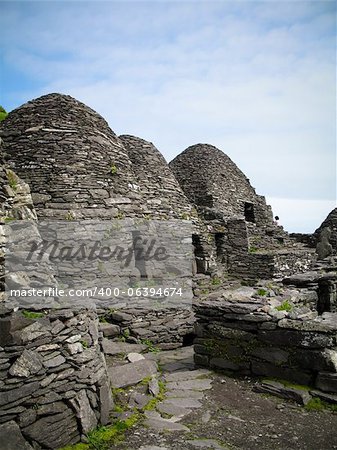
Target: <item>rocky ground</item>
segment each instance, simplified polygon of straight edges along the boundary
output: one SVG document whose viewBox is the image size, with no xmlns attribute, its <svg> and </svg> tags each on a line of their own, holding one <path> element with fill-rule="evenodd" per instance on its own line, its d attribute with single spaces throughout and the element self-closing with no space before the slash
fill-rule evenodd
<svg viewBox="0 0 337 450">
<path fill-rule="evenodd" d="M 248 379 L 236 379 L 204 370 L 196 370 L 193 365 L 192 348 L 187 347 L 180 350 L 147 355 L 152 359 L 156 359 L 159 363 L 166 381 L 166 398 L 157 404 L 156 409 L 145 412 L 144 420 L 128 430 L 123 441 L 110 447 L 111 450 L 191 450 L 200 448 L 213 449 L 286 450 L 290 449 L 321 450 L 337 449 L 337 414 L 330 411 L 308 411 L 302 406 L 278 398 L 253 392 L 254 380 Z"/>
</svg>

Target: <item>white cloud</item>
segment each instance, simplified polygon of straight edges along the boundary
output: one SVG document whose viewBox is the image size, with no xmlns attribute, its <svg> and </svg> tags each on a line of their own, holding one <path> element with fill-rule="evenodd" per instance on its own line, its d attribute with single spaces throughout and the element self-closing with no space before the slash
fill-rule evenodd
<svg viewBox="0 0 337 450">
<path fill-rule="evenodd" d="M 105 117 L 115 132 L 134 134 L 154 142 L 168 161 L 189 145 L 199 142 L 208 142 L 224 150 L 251 179 L 258 192 L 269 196 L 323 200 L 334 198 L 336 180 L 335 27 L 334 4 L 327 2 L 281 2 L 157 2 L 131 3 L 127 2 L 85 3 L 27 3 L 27 8 L 9 7 L 3 17 L 2 33 L 5 44 L 4 64 L 24 77 L 35 81 L 34 87 L 15 93 L 22 102 L 45 93 L 56 91 L 70 94 L 94 108 Z M 289 218 L 294 215 L 289 202 Z M 315 204 L 320 215 L 319 203 Z"/>
<path fill-rule="evenodd" d="M 336 202 L 329 200 L 306 200 L 290 198 L 279 198 L 267 197 L 267 203 L 271 205 L 275 216 L 277 214 L 280 218 L 279 224 L 283 226 L 288 232 L 297 232 L 312 233 L 320 226 L 332 209 L 336 207 Z"/>
</svg>

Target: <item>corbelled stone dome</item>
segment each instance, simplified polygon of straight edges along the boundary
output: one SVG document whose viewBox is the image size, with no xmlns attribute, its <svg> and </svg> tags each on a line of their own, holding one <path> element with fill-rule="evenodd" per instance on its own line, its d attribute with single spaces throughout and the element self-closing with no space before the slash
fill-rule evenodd
<svg viewBox="0 0 337 450">
<path fill-rule="evenodd" d="M 128 135 L 123 135 L 119 137 L 124 146 L 131 161 L 136 183 L 136 187 L 142 195 L 144 203 L 148 206 L 149 213 L 168 214 L 173 217 L 188 218 L 192 217 L 192 207 L 185 195 L 180 187 L 178 182 L 171 171 L 164 157 L 152 143 L 137 137 Z"/>
<path fill-rule="evenodd" d="M 185 194 L 191 202 L 201 208 L 211 208 L 218 211 L 229 217 L 238 216 L 244 216 L 248 222 L 254 222 L 259 225 L 270 224 L 272 221 L 272 215 L 271 208 L 266 205 L 265 198 L 256 194 L 255 190 L 250 184 L 249 180 L 230 158 L 219 149 L 209 144 L 197 144 L 189 147 L 174 159 L 169 165 Z"/>
<path fill-rule="evenodd" d="M 128 195 L 133 178 L 131 163 L 121 142 L 102 117 L 84 104 L 69 96 L 58 94 L 49 94 L 29 102 L 11 112 L 1 126 L 1 134 L 4 140 L 4 150 L 14 171 L 30 184 L 33 200 L 39 217 L 55 217 L 62 218 L 72 215 L 77 218 L 98 218 L 113 217 L 120 212 L 116 206 L 131 203 Z"/>
<path fill-rule="evenodd" d="M 165 160 L 153 144 L 133 136 L 117 136 L 109 127 L 106 121 L 95 111 L 70 96 L 59 94 L 48 94 L 27 103 L 11 112 L 0 126 L 0 134 L 4 140 L 4 149 L 11 168 L 30 185 L 33 199 L 39 218 L 47 217 L 58 218 L 107 218 L 141 217 L 166 219 L 175 218 L 191 218 L 192 208 Z"/>
</svg>

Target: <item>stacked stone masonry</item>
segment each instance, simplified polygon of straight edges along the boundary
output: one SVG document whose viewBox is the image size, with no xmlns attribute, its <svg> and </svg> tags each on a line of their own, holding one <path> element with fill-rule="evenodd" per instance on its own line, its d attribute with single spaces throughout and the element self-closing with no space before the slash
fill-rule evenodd
<svg viewBox="0 0 337 450">
<path fill-rule="evenodd" d="M 199 300 L 195 305 L 196 318 L 195 361 L 198 365 L 210 367 L 214 369 L 228 370 L 239 374 L 282 379 L 298 384 L 310 386 L 333 395 L 337 393 L 337 316 L 334 304 L 326 305 L 325 310 L 318 314 L 320 292 L 317 288 L 323 280 L 330 280 L 331 286 L 335 286 L 337 273 L 324 276 L 317 274 L 315 279 L 300 288 L 296 278 L 289 278 L 282 296 L 278 295 L 280 287 L 248 288 L 241 288 L 216 295 L 211 299 Z M 337 403 L 337 395 L 333 399 Z M 336 297 L 336 290 L 332 296 Z"/>
<path fill-rule="evenodd" d="M 0 423 L 5 424 L 9 422 L 32 448 L 56 449 L 78 441 L 88 432 L 100 424 L 105 426 L 109 421 L 109 415 L 112 405 L 112 401 L 105 360 L 100 348 L 97 317 L 93 312 L 83 311 L 58 310 L 43 314 L 41 318 L 27 318 L 20 312 L 3 315 L 0 320 L 0 359 L 1 363 L 0 380 L 0 402 L 1 408 Z M 7 426 L 0 425 L 2 441 L 8 439 L 4 435 Z"/>
<path fill-rule="evenodd" d="M 270 289 L 269 296 L 257 294 L 255 288 L 242 288 L 241 292 L 220 294 L 216 291 L 202 299 L 195 299 L 194 311 L 177 307 L 158 310 L 138 307 L 99 311 L 100 325 L 96 313 L 86 310 L 43 310 L 31 315 L 0 307 L 0 432 L 2 436 L 15 436 L 17 449 L 54 449 L 80 441 L 89 430 L 108 423 L 112 401 L 104 353 L 111 356 L 122 340 L 143 347 L 150 344 L 162 349 L 172 349 L 190 342 L 196 317 L 195 360 L 197 364 L 252 375 L 277 377 L 312 386 L 333 396 L 337 393 L 337 287 L 336 270 L 325 257 L 322 262 L 323 272 L 306 275 L 315 263 L 314 246 L 323 240 L 321 255 L 335 253 L 336 209 L 332 212 L 313 236 L 291 236 L 273 222 L 271 209 L 262 196 L 257 195 L 246 177 L 225 154 L 211 145 L 201 144 L 190 147 L 168 165 L 154 145 L 134 136 L 117 136 L 101 116 L 75 99 L 61 94 L 50 94 L 29 102 L 11 113 L 0 127 L 0 135 L 3 141 L 0 157 L 0 295 L 3 300 L 5 240 L 4 225 L 14 219 L 108 219 L 140 218 L 165 220 L 170 219 L 193 220 L 194 268 L 195 276 L 222 283 L 228 277 L 242 280 L 273 279 L 289 276 L 285 297 L 279 299 L 277 290 Z M 281 308 L 288 296 L 297 306 L 291 312 Z M 110 379 L 124 369 L 112 366 Z M 55 282 L 46 265 L 45 270 L 51 284 Z M 7 279 L 18 280 L 18 274 L 6 274 Z"/>
</svg>

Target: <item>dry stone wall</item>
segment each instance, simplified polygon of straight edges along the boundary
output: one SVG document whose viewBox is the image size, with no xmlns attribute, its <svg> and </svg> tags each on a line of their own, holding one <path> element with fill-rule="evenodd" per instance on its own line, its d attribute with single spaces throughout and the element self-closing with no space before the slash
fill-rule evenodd
<svg viewBox="0 0 337 450">
<path fill-rule="evenodd" d="M 189 147 L 174 159 L 169 165 L 190 202 L 201 208 L 210 208 L 222 212 L 226 217 L 245 216 L 250 220 L 254 221 L 260 226 L 272 223 L 272 215 L 271 208 L 267 206 L 264 197 L 257 195 L 246 177 L 242 172 L 231 160 L 228 156 L 214 146 L 206 144 L 199 144 Z"/>
<path fill-rule="evenodd" d="M 131 161 L 135 179 L 135 189 L 138 189 L 142 196 L 144 204 L 149 209 L 144 211 L 145 214 L 155 215 L 157 217 L 177 217 L 189 219 L 196 217 L 196 213 L 182 191 L 177 181 L 169 168 L 167 163 L 162 155 L 153 144 L 137 137 L 127 135 L 123 135 L 118 137 L 123 144 Z"/>
<path fill-rule="evenodd" d="M 9 114 L 6 120 L 1 123 L 1 134 L 4 140 L 4 150 L 12 168 L 30 185 L 33 199 L 39 217 L 66 218 L 113 218 L 130 205 L 133 193 L 129 190 L 129 185 L 132 180 L 131 164 L 121 143 L 102 117 L 78 101 L 68 96 L 56 94 L 49 94 L 27 103 Z"/>
<path fill-rule="evenodd" d="M 0 134 L 4 140 L 4 149 L 11 166 L 30 186 L 35 207 L 40 218 L 83 219 L 102 219 L 132 217 L 163 218 L 189 218 L 192 214 L 192 208 L 169 169 L 165 160 L 153 145 L 141 139 L 130 136 L 118 137 L 99 114 L 70 96 L 58 94 L 49 94 L 29 102 L 10 113 L 5 121 L 1 123 Z"/>
<path fill-rule="evenodd" d="M 0 319 L 0 359 L 1 363 L 0 380 L 0 403 L 1 407 L 0 424 L 1 442 L 13 445 L 13 438 L 26 442 L 26 448 L 56 449 L 71 443 L 77 443 L 82 436 L 100 424 L 104 425 L 108 422 L 112 401 L 104 356 L 100 349 L 97 317 L 93 312 L 83 311 L 58 310 L 43 314 L 33 313 L 24 315 L 20 312 L 3 314 Z M 6 434 L 11 427 L 15 432 L 15 436 Z"/>
<path fill-rule="evenodd" d="M 155 348 L 166 350 L 181 347 L 189 338 L 194 332 L 195 317 L 192 309 L 163 308 L 157 309 L 144 309 L 143 308 L 125 308 L 121 311 L 101 311 L 100 315 L 105 322 L 101 326 L 106 336 L 117 340 L 121 338 L 129 342 L 138 343 L 144 342 L 151 343 Z"/>
<path fill-rule="evenodd" d="M 199 302 L 195 306 L 197 320 L 195 346 L 195 362 L 200 365 L 247 375 L 278 378 L 324 391 L 331 396 L 330 400 L 337 403 L 337 335 L 337 317 L 335 312 L 324 312 L 320 317 L 315 310 L 317 299 L 315 292 L 310 290 L 300 294 L 294 290 L 287 293 L 290 299 L 282 302 L 275 297 L 270 299 L 262 295 L 252 295 L 251 288 L 242 288 L 235 293 L 225 293 L 221 298 Z M 293 303 L 297 305 L 289 310 L 284 306 Z"/>
</svg>

